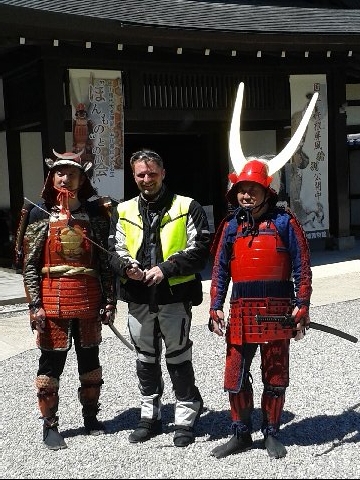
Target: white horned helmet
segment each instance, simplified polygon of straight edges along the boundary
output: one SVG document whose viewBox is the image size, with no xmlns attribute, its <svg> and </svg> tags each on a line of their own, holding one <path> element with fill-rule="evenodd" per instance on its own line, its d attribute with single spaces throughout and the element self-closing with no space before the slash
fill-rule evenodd
<svg viewBox="0 0 360 480">
<path fill-rule="evenodd" d="M 244 89 L 244 83 L 240 82 L 234 107 L 229 137 L 229 150 L 230 158 L 233 168 L 233 173 L 229 174 L 229 179 L 232 185 L 225 196 L 231 204 L 236 205 L 236 188 L 233 188 L 241 181 L 254 181 L 260 184 L 266 188 L 271 187 L 271 183 L 273 179 L 273 175 L 281 169 L 290 159 L 294 154 L 305 133 L 309 121 L 312 115 L 318 96 L 318 92 L 314 93 L 310 102 L 296 131 L 288 143 L 281 152 L 269 160 L 252 158 L 247 160 L 242 150 L 240 136 L 240 123 L 242 106 Z"/>
</svg>

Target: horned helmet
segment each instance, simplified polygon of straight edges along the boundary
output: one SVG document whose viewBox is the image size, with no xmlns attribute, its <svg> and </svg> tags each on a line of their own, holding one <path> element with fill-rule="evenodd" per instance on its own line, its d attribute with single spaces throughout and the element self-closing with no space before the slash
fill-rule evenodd
<svg viewBox="0 0 360 480">
<path fill-rule="evenodd" d="M 45 162 L 50 171 L 45 181 L 44 187 L 41 195 L 46 201 L 53 202 L 55 197 L 56 192 L 54 192 L 53 183 L 53 175 L 55 167 L 67 166 L 65 165 L 78 167 L 85 175 L 85 180 L 78 191 L 79 198 L 87 200 L 98 193 L 91 183 L 89 176 L 93 166 L 92 162 L 82 159 L 83 150 L 77 153 L 73 152 L 58 153 L 53 148 L 53 153 L 57 159 L 47 158 L 46 157 Z"/>
<path fill-rule="evenodd" d="M 278 188 L 273 183 L 279 183 L 279 179 L 277 173 L 290 159 L 296 151 L 305 133 L 309 121 L 312 115 L 318 96 L 318 92 L 314 93 L 310 102 L 296 131 L 288 143 L 280 153 L 274 156 L 269 160 L 264 160 L 261 156 L 256 158 L 254 157 L 246 158 L 242 150 L 240 138 L 240 123 L 242 106 L 244 89 L 244 83 L 240 82 L 234 107 L 229 137 L 229 150 L 230 158 L 234 171 L 227 176 L 232 184 L 226 195 L 228 202 L 234 206 L 238 206 L 236 194 L 237 188 L 237 184 L 242 181 L 252 181 L 258 183 L 271 192 L 276 195 Z"/>
<path fill-rule="evenodd" d="M 79 168 L 84 172 L 89 171 L 92 167 L 92 163 L 88 161 L 83 161 L 81 157 L 84 152 L 84 149 L 77 153 L 71 152 L 66 152 L 62 154 L 57 153 L 53 148 L 53 153 L 57 159 L 54 160 L 50 158 L 46 158 L 45 163 L 51 171 L 53 168 L 66 165 L 75 166 Z"/>
</svg>

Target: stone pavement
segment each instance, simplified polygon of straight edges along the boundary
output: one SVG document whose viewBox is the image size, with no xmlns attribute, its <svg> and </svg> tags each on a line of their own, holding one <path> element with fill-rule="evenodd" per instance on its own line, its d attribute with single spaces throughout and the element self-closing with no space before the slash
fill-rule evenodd
<svg viewBox="0 0 360 480">
<path fill-rule="evenodd" d="M 313 292 L 310 306 L 319 306 L 353 300 L 360 298 L 360 238 L 355 243 L 355 247 L 347 250 L 328 250 L 312 252 Z M 18 354 L 24 351 L 35 348 L 35 336 L 31 332 L 29 325 L 29 317 L 27 312 L 7 315 L 2 309 L 13 310 L 26 306 L 25 294 L 21 275 L 10 269 L 0 268 L 0 361 Z M 202 304 L 193 308 L 193 325 L 199 325 L 207 323 L 210 300 L 210 268 L 203 272 L 203 283 L 204 299 Z M 115 326 L 125 337 L 127 336 L 126 319 L 126 304 L 118 301 Z M 103 326 L 103 338 L 114 335 L 110 328 Z"/>
</svg>

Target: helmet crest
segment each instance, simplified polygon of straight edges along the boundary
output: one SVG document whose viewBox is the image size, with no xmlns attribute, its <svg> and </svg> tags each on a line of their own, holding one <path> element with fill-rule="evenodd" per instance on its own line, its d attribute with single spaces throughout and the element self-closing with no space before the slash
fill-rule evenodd
<svg viewBox="0 0 360 480">
<path fill-rule="evenodd" d="M 293 136 L 281 152 L 269 160 L 265 161 L 256 159 L 248 160 L 245 156 L 242 150 L 240 136 L 240 122 L 244 89 L 244 84 L 242 81 L 239 85 L 235 102 L 232 119 L 229 137 L 229 153 L 234 172 L 229 175 L 229 179 L 233 185 L 228 192 L 226 196 L 232 204 L 234 201 L 234 185 L 241 181 L 255 181 L 268 189 L 272 180 L 272 176 L 284 166 L 288 162 L 295 152 L 301 140 L 304 135 L 309 121 L 318 98 L 318 92 L 315 92 L 297 129 Z"/>
</svg>

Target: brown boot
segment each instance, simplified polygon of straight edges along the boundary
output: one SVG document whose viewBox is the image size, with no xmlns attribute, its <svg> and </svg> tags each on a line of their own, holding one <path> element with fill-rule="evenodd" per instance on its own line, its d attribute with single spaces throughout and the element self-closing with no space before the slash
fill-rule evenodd
<svg viewBox="0 0 360 480">
<path fill-rule="evenodd" d="M 80 379 L 81 385 L 78 390 L 78 395 L 81 405 L 83 406 L 82 413 L 84 420 L 84 425 L 86 433 L 92 435 L 97 435 L 105 433 L 106 429 L 103 423 L 97 419 L 97 415 L 100 409 L 100 405 L 98 402 L 100 395 L 100 390 L 103 383 L 102 376 L 102 370 L 100 366 L 99 368 L 90 372 L 84 374 L 79 377 Z"/>
<path fill-rule="evenodd" d="M 65 449 L 67 446 L 63 438 L 58 430 L 58 418 L 56 415 L 58 409 L 59 397 L 58 395 L 59 381 L 55 378 L 42 375 L 37 377 L 35 383 L 38 389 L 37 395 L 39 408 L 44 422 L 43 427 L 43 441 L 45 446 L 51 450 Z"/>
</svg>

